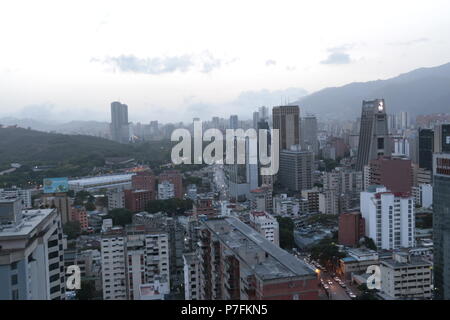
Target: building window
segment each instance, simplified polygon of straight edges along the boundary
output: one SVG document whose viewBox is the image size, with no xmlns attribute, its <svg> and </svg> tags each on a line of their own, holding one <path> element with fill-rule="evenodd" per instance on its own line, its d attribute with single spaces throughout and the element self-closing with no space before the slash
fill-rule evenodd
<svg viewBox="0 0 450 320">
<path fill-rule="evenodd" d="M 17 285 L 18 281 L 18 277 L 17 274 L 15 274 L 11 276 L 11 285 Z"/>
</svg>

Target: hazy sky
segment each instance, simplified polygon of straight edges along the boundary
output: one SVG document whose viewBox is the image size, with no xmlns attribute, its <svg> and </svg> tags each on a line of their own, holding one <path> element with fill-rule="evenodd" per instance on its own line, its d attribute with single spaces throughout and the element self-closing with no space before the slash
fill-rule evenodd
<svg viewBox="0 0 450 320">
<path fill-rule="evenodd" d="M 109 104 L 116 99 L 128 104 L 130 120 L 145 122 L 156 119 L 163 122 L 185 120 L 198 116 L 208 120 L 212 115 L 227 116 L 232 112 L 250 118 L 253 111 L 261 104 L 274 104 L 295 99 L 306 91 L 310 93 L 329 86 L 338 86 L 351 82 L 389 78 L 416 68 L 440 65 L 450 61 L 450 1 L 446 0 L 386 0 L 371 1 L 361 0 L 257 1 L 241 0 L 169 1 L 96 1 L 21 1 L 0 3 L 0 116 L 34 117 L 61 120 L 82 119 L 109 120 Z"/>
</svg>

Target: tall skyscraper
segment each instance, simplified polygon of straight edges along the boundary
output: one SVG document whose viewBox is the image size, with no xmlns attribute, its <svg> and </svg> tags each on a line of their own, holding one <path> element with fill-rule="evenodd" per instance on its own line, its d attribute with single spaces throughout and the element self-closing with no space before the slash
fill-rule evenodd
<svg viewBox="0 0 450 320">
<path fill-rule="evenodd" d="M 258 113 L 259 113 L 259 117 L 260 121 L 268 121 L 269 119 L 269 109 L 267 107 L 263 106 L 261 108 L 260 106 Z"/>
<path fill-rule="evenodd" d="M 437 153 L 450 153 L 450 124 L 441 124 L 436 126 L 435 125 L 434 134 L 434 152 Z"/>
<path fill-rule="evenodd" d="M 419 167 L 427 170 L 432 171 L 433 146 L 434 144 L 434 134 L 433 130 L 429 129 L 419 129 Z"/>
<path fill-rule="evenodd" d="M 111 122 L 110 126 L 111 134 L 111 140 L 121 143 L 129 143 L 129 133 L 128 110 L 128 106 L 117 101 L 111 103 Z"/>
<path fill-rule="evenodd" d="M 280 150 L 289 150 L 292 146 L 300 144 L 300 110 L 299 106 L 280 106 L 278 107 L 274 107 L 272 111 L 273 121 L 273 129 L 279 129 L 279 134 L 280 142 L 279 144 Z"/>
<path fill-rule="evenodd" d="M 259 112 L 253 112 L 253 127 L 256 131 L 258 128 L 259 116 Z"/>
<path fill-rule="evenodd" d="M 280 152 L 280 165 L 278 177 L 281 184 L 285 187 L 293 191 L 300 191 L 310 189 L 313 187 L 313 175 L 314 155 L 312 151 L 303 151 L 293 148 L 293 150 L 284 150 Z"/>
<path fill-rule="evenodd" d="M 450 152 L 448 153 L 435 153 L 433 156 L 433 221 L 434 264 L 433 268 L 434 272 L 434 283 L 436 290 L 436 298 L 450 300 Z"/>
<path fill-rule="evenodd" d="M 301 123 L 301 130 L 302 146 L 305 150 L 309 150 L 313 151 L 316 156 L 319 150 L 318 139 L 318 131 L 317 118 L 313 115 L 308 115 L 302 118 Z"/>
<path fill-rule="evenodd" d="M 229 121 L 229 128 L 232 129 L 237 129 L 239 128 L 239 124 L 238 117 L 237 115 L 231 115 Z"/>
<path fill-rule="evenodd" d="M 356 167 L 356 171 L 362 171 L 364 167 L 368 164 L 370 160 L 376 159 L 380 156 L 391 156 L 391 149 L 389 136 L 387 116 L 384 99 L 377 99 L 372 101 L 363 101 L 362 109 L 360 135 Z"/>
</svg>

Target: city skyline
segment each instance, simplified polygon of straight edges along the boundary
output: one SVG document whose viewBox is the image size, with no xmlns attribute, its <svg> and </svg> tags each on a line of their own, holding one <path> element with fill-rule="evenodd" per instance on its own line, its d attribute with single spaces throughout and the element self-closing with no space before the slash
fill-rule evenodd
<svg viewBox="0 0 450 320">
<path fill-rule="evenodd" d="M 431 67 L 449 62 L 448 21 L 445 14 L 449 2 L 441 1 L 418 5 L 382 2 L 362 4 L 358 1 L 349 1 L 344 5 L 328 1 L 317 3 L 297 3 L 286 1 L 275 7 L 265 2 L 238 4 L 233 1 L 216 9 L 206 2 L 185 3 L 174 1 L 150 7 L 138 1 L 127 6 L 109 2 L 107 7 L 101 2 L 87 6 L 85 1 L 70 7 L 70 13 L 58 4 L 48 1 L 37 4 L 29 3 L 29 10 L 23 12 L 12 2 L 3 10 L 0 29 L 14 31 L 4 34 L 5 47 L 0 54 L 0 117 L 7 116 L 29 117 L 53 120 L 69 119 L 82 120 L 87 111 L 94 120 L 107 120 L 102 109 L 112 101 L 121 100 L 130 106 L 131 121 L 147 122 L 153 119 L 152 114 L 158 114 L 161 121 L 175 120 L 180 121 L 201 115 L 206 116 L 214 107 L 219 115 L 229 111 L 242 116 L 252 114 L 241 109 L 264 105 L 271 106 L 296 100 L 307 93 L 312 93 L 327 87 L 339 86 L 352 82 L 390 78 L 420 67 Z M 367 23 L 366 12 L 370 12 L 376 22 Z M 404 26 L 402 20 L 421 22 Z M 82 24 L 74 23 L 80 16 L 84 17 Z M 12 19 L 16 13 L 21 15 L 22 19 Z M 39 48 L 30 55 L 30 48 Z M 232 25 L 226 22 L 234 16 Z M 170 25 L 173 18 L 179 24 Z M 252 47 L 246 44 L 252 39 Z"/>
</svg>

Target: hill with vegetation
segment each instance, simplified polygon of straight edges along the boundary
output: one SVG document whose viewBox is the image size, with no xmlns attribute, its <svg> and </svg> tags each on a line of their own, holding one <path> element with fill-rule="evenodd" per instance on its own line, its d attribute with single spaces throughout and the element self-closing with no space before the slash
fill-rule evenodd
<svg viewBox="0 0 450 320">
<path fill-rule="evenodd" d="M 140 163 L 149 165 L 153 167 L 170 162 L 170 154 L 173 143 L 169 141 L 155 141 L 136 144 L 121 144 L 101 138 L 81 135 L 68 135 L 42 132 L 23 128 L 7 127 L 9 128 L 0 128 L 0 171 L 10 168 L 11 163 L 18 163 L 23 166 L 14 172 L 0 176 L 0 186 L 31 184 L 38 182 L 44 177 L 56 177 L 61 176 L 76 177 L 85 176 L 91 174 L 95 168 L 104 167 L 106 157 L 131 157 Z M 36 166 L 52 166 L 51 169 L 41 172 L 35 172 L 31 169 Z"/>
</svg>

